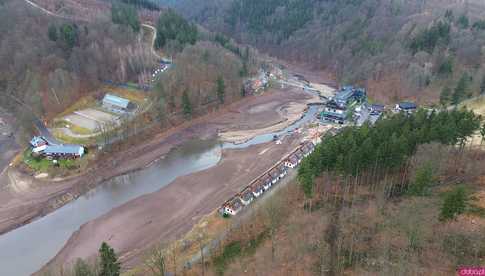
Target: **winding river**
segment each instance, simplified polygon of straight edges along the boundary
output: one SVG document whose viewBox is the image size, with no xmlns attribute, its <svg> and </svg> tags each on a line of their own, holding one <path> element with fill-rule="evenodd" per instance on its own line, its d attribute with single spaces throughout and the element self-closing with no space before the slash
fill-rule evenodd
<svg viewBox="0 0 485 276">
<path fill-rule="evenodd" d="M 0 236 L 0 275 L 19 276 L 29 275 L 39 269 L 52 258 L 63 246 L 69 238 L 81 225 L 106 213 L 112 209 L 142 195 L 154 192 L 174 181 L 177 177 L 204 170 L 216 165 L 220 161 L 222 149 L 239 148 L 244 148 L 254 145 L 271 141 L 274 135 L 282 136 L 298 128 L 303 124 L 314 118 L 319 109 L 312 105 L 300 120 L 288 127 L 278 132 L 261 135 L 241 144 L 220 143 L 215 140 L 204 141 L 198 140 L 189 141 L 173 150 L 164 158 L 156 162 L 152 166 L 140 171 L 115 178 L 102 184 L 76 200 L 45 216 L 33 222 Z"/>
</svg>

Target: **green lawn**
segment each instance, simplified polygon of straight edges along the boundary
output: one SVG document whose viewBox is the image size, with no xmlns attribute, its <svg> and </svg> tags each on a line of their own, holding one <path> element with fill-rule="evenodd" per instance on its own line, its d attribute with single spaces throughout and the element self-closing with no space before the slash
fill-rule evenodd
<svg viewBox="0 0 485 276">
<path fill-rule="evenodd" d="M 23 162 L 33 170 L 40 173 L 47 172 L 49 168 L 49 167 L 53 166 L 53 165 L 52 161 L 42 158 L 36 158 L 32 156 L 32 153 L 30 149 L 26 149 L 23 154 Z"/>
<path fill-rule="evenodd" d="M 39 157 L 34 157 L 30 149 L 26 149 L 22 155 L 23 162 L 30 168 L 37 173 L 53 173 L 55 174 L 65 170 L 73 170 L 85 168 L 88 164 L 89 160 L 93 158 L 93 154 L 89 153 L 81 159 L 59 159 L 56 166 L 53 160 L 49 160 L 45 158 Z"/>
</svg>

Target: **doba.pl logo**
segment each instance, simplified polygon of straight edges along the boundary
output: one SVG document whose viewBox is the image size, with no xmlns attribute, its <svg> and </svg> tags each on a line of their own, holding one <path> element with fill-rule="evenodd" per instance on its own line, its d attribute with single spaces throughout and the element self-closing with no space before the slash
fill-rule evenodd
<svg viewBox="0 0 485 276">
<path fill-rule="evenodd" d="M 485 276 L 485 267 L 461 267 L 463 268 L 459 268 L 457 272 L 458 272 L 458 276 Z"/>
</svg>

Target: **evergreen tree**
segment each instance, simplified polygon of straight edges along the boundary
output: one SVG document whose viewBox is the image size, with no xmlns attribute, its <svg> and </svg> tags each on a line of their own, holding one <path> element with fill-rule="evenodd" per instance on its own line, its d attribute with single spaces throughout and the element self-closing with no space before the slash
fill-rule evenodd
<svg viewBox="0 0 485 276">
<path fill-rule="evenodd" d="M 55 41 L 54 42 L 58 40 L 58 31 L 56 26 L 54 25 L 50 25 L 48 28 L 48 37 L 51 41 Z"/>
<path fill-rule="evenodd" d="M 164 47 L 168 41 L 172 40 L 176 40 L 179 44 L 183 46 L 186 44 L 195 44 L 198 37 L 198 33 L 196 25 L 188 22 L 182 17 L 176 13 L 172 9 L 160 15 L 157 25 L 157 38 L 154 45 L 158 48 Z"/>
<path fill-rule="evenodd" d="M 419 196 L 425 196 L 429 188 L 433 183 L 433 169 L 429 163 L 423 166 L 416 171 L 416 175 L 414 180 L 411 184 L 409 188 L 408 192 L 410 195 Z"/>
<path fill-rule="evenodd" d="M 462 15 L 458 18 L 458 25 L 461 29 L 465 29 L 469 28 L 469 18 L 464 14 Z"/>
<path fill-rule="evenodd" d="M 463 186 L 459 186 L 446 194 L 441 210 L 440 216 L 440 220 L 445 221 L 445 220 L 454 219 L 458 215 L 464 212 L 466 207 L 467 201 L 467 196 L 466 191 Z"/>
<path fill-rule="evenodd" d="M 65 45 L 69 50 L 73 48 L 78 44 L 78 30 L 76 25 L 67 24 L 63 24 L 60 28 L 59 30 L 61 41 L 63 41 Z"/>
<path fill-rule="evenodd" d="M 448 76 L 452 74 L 453 72 L 453 59 L 450 57 L 448 57 L 443 60 L 443 62 L 439 65 L 438 72 L 439 74 L 443 76 Z"/>
<path fill-rule="evenodd" d="M 225 84 L 224 80 L 222 76 L 219 76 L 216 81 L 216 89 L 217 97 L 219 101 L 220 104 L 223 104 L 225 99 Z"/>
<path fill-rule="evenodd" d="M 445 15 L 446 16 L 444 16 L 447 21 L 448 22 L 450 23 L 454 21 L 454 15 L 452 10 L 446 10 Z"/>
<path fill-rule="evenodd" d="M 466 98 L 470 96 L 468 88 L 469 84 L 469 77 L 467 73 L 463 73 L 463 74 L 458 82 L 457 86 L 455 87 L 454 92 L 452 98 L 452 103 L 456 105 L 462 101 Z"/>
<path fill-rule="evenodd" d="M 116 2 L 112 4 L 111 14 L 112 12 L 112 22 L 116 24 L 130 26 L 135 32 L 139 32 L 140 28 L 140 23 L 136 9 L 133 6 L 121 3 L 116 3 Z"/>
<path fill-rule="evenodd" d="M 116 255 L 113 248 L 112 248 L 105 242 L 103 242 L 99 250 L 100 264 L 100 276 L 119 276 L 120 274 L 120 263 L 119 263 Z"/>
<path fill-rule="evenodd" d="M 192 114 L 192 105 L 189 98 L 188 92 L 189 91 L 185 90 L 182 97 L 182 102 L 183 114 L 184 114 L 186 118 L 191 118 Z"/>
</svg>

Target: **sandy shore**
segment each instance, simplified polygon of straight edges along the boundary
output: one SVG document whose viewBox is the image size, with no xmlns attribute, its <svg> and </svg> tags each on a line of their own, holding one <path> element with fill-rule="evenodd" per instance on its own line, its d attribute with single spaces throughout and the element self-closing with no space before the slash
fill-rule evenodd
<svg viewBox="0 0 485 276">
<path fill-rule="evenodd" d="M 317 95 L 312 96 L 306 93 L 304 98 L 296 99 L 292 102 L 281 105 L 272 105 L 271 102 L 268 104 L 258 106 L 258 109 L 254 108 L 250 109 L 249 112 L 258 112 L 260 107 L 263 110 L 273 110 L 277 112 L 279 118 L 283 119 L 282 121 L 267 127 L 258 128 L 258 129 L 241 130 L 221 132 L 219 135 L 220 139 L 227 142 L 240 143 L 247 141 L 259 135 L 275 132 L 282 130 L 289 126 L 301 118 L 302 115 L 307 108 L 309 103 L 314 103 L 322 101 Z M 291 88 L 287 91 L 294 91 L 289 93 L 296 93 L 297 89 Z M 288 96 L 287 101 L 291 100 Z"/>
<path fill-rule="evenodd" d="M 47 214 L 62 206 L 103 182 L 111 178 L 147 167 L 154 161 L 166 154 L 173 148 L 190 139 L 215 137 L 219 132 L 229 132 L 244 129 L 248 131 L 261 128 L 267 128 L 284 121 L 289 121 L 279 110 L 291 103 L 303 104 L 309 100 L 309 95 L 299 90 L 286 89 L 288 90 L 270 91 L 261 96 L 248 97 L 221 110 L 186 123 L 160 134 L 141 144 L 133 146 L 129 149 L 111 155 L 102 161 L 92 165 L 83 175 L 64 181 L 55 182 L 37 179 L 14 170 L 9 171 L 11 181 L 9 185 L 0 189 L 0 234 L 4 233 L 28 223 L 34 219 Z M 268 109 L 268 105 L 274 107 Z"/>
<path fill-rule="evenodd" d="M 239 150 L 224 150 L 221 162 L 217 165 L 207 170 L 179 178 L 169 185 L 154 193 L 137 198 L 82 226 L 80 230 L 73 234 L 65 246 L 49 265 L 54 267 L 71 263 L 77 258 L 88 258 L 96 254 L 101 242 L 106 241 L 110 243 L 120 255 L 124 267 L 140 264 L 144 253 L 147 249 L 161 241 L 169 241 L 179 238 L 188 231 L 204 216 L 210 213 L 266 170 L 273 166 L 275 162 L 295 148 L 300 143 L 300 136 L 296 135 L 285 138 L 282 145 L 271 143 L 262 144 Z"/>
</svg>

